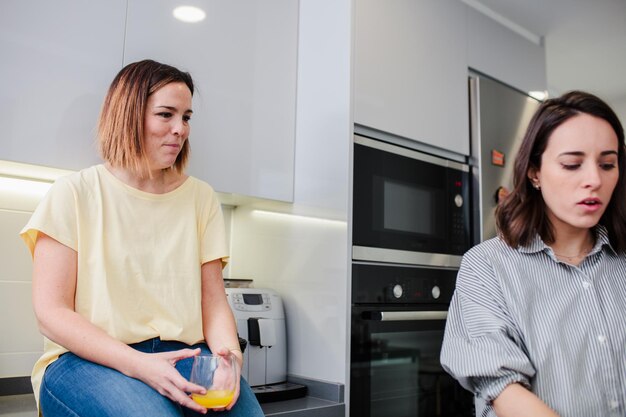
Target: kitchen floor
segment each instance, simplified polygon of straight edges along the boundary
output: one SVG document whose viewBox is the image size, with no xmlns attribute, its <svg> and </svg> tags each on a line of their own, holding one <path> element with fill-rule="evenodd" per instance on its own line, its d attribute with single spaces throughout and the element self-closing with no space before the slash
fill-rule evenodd
<svg viewBox="0 0 626 417">
<path fill-rule="evenodd" d="M 0 417 L 37 417 L 37 411 L 35 401 L 33 394 L 26 394 L 22 395 L 0 396 Z"/>
</svg>

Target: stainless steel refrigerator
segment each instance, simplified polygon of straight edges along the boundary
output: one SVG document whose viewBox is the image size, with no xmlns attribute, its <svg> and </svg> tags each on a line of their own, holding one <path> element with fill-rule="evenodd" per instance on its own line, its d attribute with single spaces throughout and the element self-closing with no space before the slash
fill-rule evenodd
<svg viewBox="0 0 626 417">
<path fill-rule="evenodd" d="M 495 236 L 496 232 L 494 213 L 498 200 L 504 197 L 508 191 L 512 190 L 514 160 L 529 122 L 541 102 L 502 83 L 481 75 L 471 75 L 469 79 L 470 97 L 470 110 L 471 146 L 473 178 L 473 189 L 475 237 L 475 244 Z"/>
</svg>

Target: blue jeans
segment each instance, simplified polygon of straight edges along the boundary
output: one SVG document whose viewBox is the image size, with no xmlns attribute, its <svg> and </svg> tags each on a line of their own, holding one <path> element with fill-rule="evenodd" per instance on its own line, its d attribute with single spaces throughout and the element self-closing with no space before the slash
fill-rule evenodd
<svg viewBox="0 0 626 417">
<path fill-rule="evenodd" d="M 57 360 L 48 366 L 45 372 L 40 391 L 40 407 L 44 417 L 138 417 L 195 417 L 203 415 L 178 404 L 161 395 L 151 387 L 141 381 L 127 376 L 115 370 L 83 359 L 71 353 L 65 353 Z M 235 406 L 229 411 L 216 412 L 215 416 L 232 417 L 260 417 L 265 416 L 254 394 L 245 380 L 241 377 L 240 394 Z M 141 352 L 154 353 L 190 348 L 201 348 L 203 353 L 210 353 L 207 345 L 203 343 L 192 346 L 173 341 L 162 341 L 158 338 L 130 345 Z M 176 368 L 183 377 L 189 379 L 193 358 L 177 361 Z M 212 415 L 210 409 L 207 415 Z"/>
</svg>

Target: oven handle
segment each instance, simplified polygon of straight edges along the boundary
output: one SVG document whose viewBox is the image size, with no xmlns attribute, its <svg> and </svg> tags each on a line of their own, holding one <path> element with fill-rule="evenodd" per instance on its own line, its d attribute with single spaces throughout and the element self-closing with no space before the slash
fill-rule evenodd
<svg viewBox="0 0 626 417">
<path fill-rule="evenodd" d="M 362 313 L 364 319 L 376 321 L 415 321 L 438 320 L 446 320 L 447 316 L 447 311 L 370 311 Z"/>
</svg>

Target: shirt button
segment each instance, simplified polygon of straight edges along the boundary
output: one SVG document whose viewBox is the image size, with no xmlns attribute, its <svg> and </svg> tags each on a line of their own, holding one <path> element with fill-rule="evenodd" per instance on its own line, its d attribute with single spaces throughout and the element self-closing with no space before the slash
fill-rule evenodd
<svg viewBox="0 0 626 417">
<path fill-rule="evenodd" d="M 597 338 L 597 340 L 600 342 L 598 343 L 604 344 L 606 340 L 606 336 L 602 335 L 598 335 Z"/>
<path fill-rule="evenodd" d="M 584 281 L 582 285 L 584 289 L 589 289 L 591 285 L 589 282 L 585 281 Z"/>
</svg>

